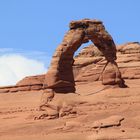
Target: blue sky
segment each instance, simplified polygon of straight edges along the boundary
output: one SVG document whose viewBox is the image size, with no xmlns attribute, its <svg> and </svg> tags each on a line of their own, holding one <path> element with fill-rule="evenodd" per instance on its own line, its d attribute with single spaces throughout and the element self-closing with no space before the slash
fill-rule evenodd
<svg viewBox="0 0 140 140">
<path fill-rule="evenodd" d="M 116 44 L 120 44 L 132 41 L 140 41 L 140 0 L 0 0 L 0 56 L 10 54 L 17 54 L 25 57 L 30 59 L 34 59 L 41 62 L 46 66 L 43 67 L 48 67 L 50 59 L 56 48 L 62 40 L 65 33 L 68 29 L 68 25 L 71 20 L 76 20 L 84 18 L 98 19 L 103 21 L 105 26 L 107 30 L 112 36 Z"/>
</svg>

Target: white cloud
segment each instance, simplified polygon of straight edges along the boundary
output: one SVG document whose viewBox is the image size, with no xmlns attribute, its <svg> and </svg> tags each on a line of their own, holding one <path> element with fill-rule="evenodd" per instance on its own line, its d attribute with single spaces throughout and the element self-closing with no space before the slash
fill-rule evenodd
<svg viewBox="0 0 140 140">
<path fill-rule="evenodd" d="M 10 54 L 8 55 L 4 55 L 0 56 L 0 86 L 4 86 L 13 85 L 17 83 L 18 81 L 27 76 L 41 74 L 45 73 L 47 70 L 44 63 L 36 60 L 27 58 L 24 56 L 16 54 Z"/>
<path fill-rule="evenodd" d="M 0 48 L 0 53 L 12 52 L 13 50 L 13 48 Z"/>
</svg>

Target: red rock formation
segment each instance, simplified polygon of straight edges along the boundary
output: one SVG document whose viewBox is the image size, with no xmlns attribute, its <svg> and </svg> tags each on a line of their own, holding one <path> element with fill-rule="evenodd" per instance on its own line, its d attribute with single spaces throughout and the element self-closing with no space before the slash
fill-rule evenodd
<svg viewBox="0 0 140 140">
<path fill-rule="evenodd" d="M 140 43 L 136 42 L 130 42 L 128 43 L 127 43 L 123 45 L 118 46 L 118 59 L 117 61 L 119 65 L 123 78 L 128 79 L 139 79 L 140 77 Z"/>
<path fill-rule="evenodd" d="M 30 91 L 39 90 L 43 89 L 43 84 L 45 76 L 46 75 L 38 75 L 36 76 L 32 76 L 26 77 L 20 81 L 14 86 L 0 87 L 0 93 L 4 93 L 11 92 L 11 93 L 21 91 Z"/>
<path fill-rule="evenodd" d="M 115 61 L 117 57 L 116 56 L 116 47 L 112 38 L 105 29 L 105 28 L 101 21 L 85 19 L 84 20 L 74 21 L 71 22 L 69 28 L 70 26 L 70 29 L 64 37 L 63 41 L 62 42 L 58 47 L 56 50 L 55 54 L 53 56 L 50 68 L 47 73 L 46 76 L 44 84 L 45 84 L 47 88 L 51 88 L 52 89 L 56 92 L 60 92 L 64 93 L 69 92 L 75 92 L 75 85 L 73 72 L 73 68 L 72 68 L 74 60 L 73 57 L 75 52 L 81 45 L 81 44 L 86 42 L 90 39 L 102 53 L 105 57 L 107 61 L 107 63 L 103 69 L 102 74 L 102 78 L 103 84 L 117 84 L 121 87 L 125 87 L 124 81 L 121 77 L 121 74 Z M 109 70 L 109 73 L 111 73 L 110 77 L 107 71 L 107 74 L 106 72 L 106 66 Z M 113 68 L 109 69 L 111 65 Z M 105 76 L 108 75 L 108 77 Z"/>
<path fill-rule="evenodd" d="M 73 70 L 75 82 L 80 84 L 80 82 L 90 82 L 97 81 L 99 78 L 104 65 L 105 65 L 106 61 L 101 52 L 93 45 L 89 45 L 81 50 L 79 54 L 74 58 Z M 137 42 L 132 42 L 117 46 L 117 58 L 118 56 L 117 62 L 120 70 L 124 79 L 140 79 L 140 44 Z M 15 92 L 22 91 L 26 91 L 39 90 L 43 89 L 43 86 L 45 75 L 39 75 L 35 76 L 30 76 L 25 78 L 18 82 L 16 86 L 0 87 L 0 93 Z"/>
<path fill-rule="evenodd" d="M 75 57 L 75 61 L 74 65 L 75 81 L 78 82 L 92 82 L 98 80 L 100 76 L 100 74 L 103 68 L 106 61 L 103 57 L 101 52 L 99 52 L 95 49 L 90 49 L 96 47 L 93 45 L 91 45 L 87 47 L 83 49 L 82 49 L 78 56 Z M 123 45 L 117 46 L 117 62 L 120 70 L 124 79 L 139 79 L 140 77 L 140 44 L 137 42 L 131 42 Z M 109 77 L 109 73 L 111 77 L 111 72 L 110 74 L 108 68 L 105 70 L 107 74 L 103 76 Z M 112 75 L 113 77 L 113 72 Z M 108 77 L 107 79 L 109 80 Z"/>
<path fill-rule="evenodd" d="M 30 76 L 26 77 L 18 82 L 16 85 L 19 86 L 23 86 L 30 85 L 28 86 L 33 85 L 43 85 L 44 80 L 45 76 L 46 75 L 39 75 L 35 76 Z"/>
</svg>

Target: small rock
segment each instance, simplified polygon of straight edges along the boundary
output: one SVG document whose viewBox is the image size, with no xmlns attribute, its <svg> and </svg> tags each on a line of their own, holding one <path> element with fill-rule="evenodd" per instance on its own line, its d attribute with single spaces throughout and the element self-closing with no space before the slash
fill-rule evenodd
<svg viewBox="0 0 140 140">
<path fill-rule="evenodd" d="M 96 121 L 92 124 L 91 125 L 92 128 L 104 128 L 116 126 L 120 126 L 121 125 L 121 121 L 124 120 L 124 117 L 120 116 L 112 116 L 108 117 L 108 118 Z"/>
</svg>

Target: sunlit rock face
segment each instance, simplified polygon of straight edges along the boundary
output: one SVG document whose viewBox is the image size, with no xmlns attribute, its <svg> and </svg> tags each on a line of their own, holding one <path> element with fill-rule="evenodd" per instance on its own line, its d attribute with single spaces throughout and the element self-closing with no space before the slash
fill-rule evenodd
<svg viewBox="0 0 140 140">
<path fill-rule="evenodd" d="M 117 59 L 116 54 L 116 47 L 112 38 L 105 29 L 104 25 L 101 21 L 95 20 L 83 19 L 85 20 L 74 21 L 70 22 L 69 28 L 71 28 L 69 30 L 64 37 L 63 41 L 62 42 L 57 48 L 52 58 L 51 65 L 46 75 L 44 85 L 45 85 L 49 88 L 53 89 L 56 92 L 65 92 L 63 93 L 71 92 L 75 92 L 75 84 L 73 70 L 73 65 L 74 61 L 73 57 L 75 52 L 82 44 L 91 40 L 104 56 L 107 61 L 103 70 L 101 73 L 101 78 L 103 82 L 101 83 L 105 84 L 109 84 L 113 85 L 116 84 L 120 86 L 120 87 L 124 87 L 124 81 L 121 76 L 121 74 L 115 61 Z M 108 75 L 107 77 L 105 76 Z"/>
<path fill-rule="evenodd" d="M 102 53 L 93 45 L 89 45 L 81 50 L 79 54 L 75 57 L 74 67 L 75 81 L 78 82 L 90 82 L 97 81 L 99 78 L 103 68 L 106 62 L 106 59 L 104 58 Z M 139 79 L 140 77 L 140 43 L 138 42 L 130 42 L 120 45 L 119 45 L 115 48 L 117 48 L 117 62 L 120 72 L 121 70 L 122 78 L 125 79 Z M 105 71 L 107 72 L 108 70 L 108 74 L 104 75 L 104 76 L 108 77 L 109 75 L 112 76 L 113 76 L 113 72 L 112 75 L 109 71 L 111 70 L 111 64 L 109 70 L 108 67 Z M 107 78 L 108 80 L 109 82 L 109 78 Z"/>
</svg>

